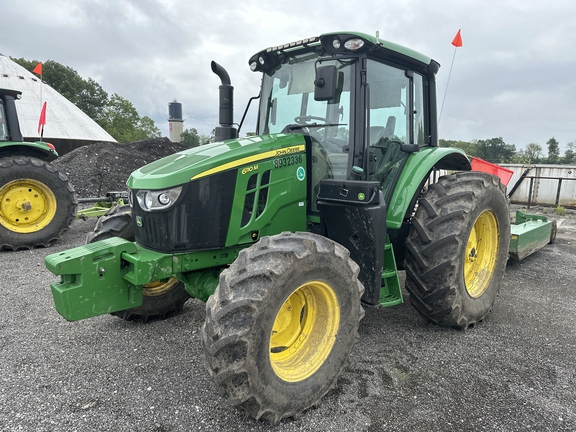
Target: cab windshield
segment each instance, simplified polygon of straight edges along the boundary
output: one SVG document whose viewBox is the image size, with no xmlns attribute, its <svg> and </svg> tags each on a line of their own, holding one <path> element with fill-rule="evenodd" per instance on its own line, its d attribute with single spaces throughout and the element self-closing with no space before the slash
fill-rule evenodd
<svg viewBox="0 0 576 432">
<path fill-rule="evenodd" d="M 346 179 L 348 170 L 350 151 L 350 127 L 353 116 L 351 109 L 351 90 L 350 86 L 353 63 L 349 60 L 323 60 L 321 66 L 334 65 L 337 69 L 337 85 L 335 97 L 328 101 L 315 101 L 314 96 L 314 85 L 317 54 L 295 56 L 277 70 L 264 74 L 262 96 L 258 122 L 259 134 L 280 133 L 301 133 L 308 137 L 311 145 L 312 163 L 312 190 L 317 193 L 319 181 L 324 178 L 337 179 Z"/>
<path fill-rule="evenodd" d="M 418 73 L 371 58 L 347 58 L 319 59 L 314 52 L 295 56 L 275 69 L 264 73 L 258 123 L 258 134 L 287 133 L 300 133 L 304 135 L 309 146 L 311 177 L 311 210 L 316 211 L 315 200 L 321 179 L 346 180 L 351 174 L 353 166 L 361 167 L 362 179 L 380 182 L 385 199 L 389 199 L 403 165 L 410 153 L 405 150 L 409 144 L 413 147 L 428 145 L 429 132 L 425 121 L 426 115 L 424 98 L 426 83 L 425 78 Z M 335 96 L 327 101 L 314 100 L 316 69 L 321 66 L 335 66 L 337 70 Z"/>
</svg>

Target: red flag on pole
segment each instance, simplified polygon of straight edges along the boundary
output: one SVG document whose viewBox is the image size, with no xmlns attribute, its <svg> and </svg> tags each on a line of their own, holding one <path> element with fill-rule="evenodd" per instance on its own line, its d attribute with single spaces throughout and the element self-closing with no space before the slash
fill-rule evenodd
<svg viewBox="0 0 576 432">
<path fill-rule="evenodd" d="M 456 47 L 462 47 L 463 43 L 462 44 L 461 32 L 460 28 L 457 33 L 452 42 L 452 46 L 453 45 Z"/>
<path fill-rule="evenodd" d="M 42 65 L 43 65 L 40 61 L 35 67 L 33 70 L 33 73 L 35 73 L 39 75 L 42 75 Z"/>
<path fill-rule="evenodd" d="M 47 102 L 44 102 L 41 112 L 39 120 L 38 129 L 38 133 L 40 133 L 41 127 L 46 124 L 46 112 Z"/>
</svg>

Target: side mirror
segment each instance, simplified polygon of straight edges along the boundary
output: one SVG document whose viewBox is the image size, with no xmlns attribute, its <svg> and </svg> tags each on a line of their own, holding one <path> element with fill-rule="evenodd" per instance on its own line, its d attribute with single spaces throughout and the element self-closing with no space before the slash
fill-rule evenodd
<svg viewBox="0 0 576 432">
<path fill-rule="evenodd" d="M 336 89 L 337 68 L 333 65 L 329 65 L 327 66 L 323 66 L 316 68 L 316 73 L 314 83 L 314 99 L 317 101 L 327 101 L 331 100 L 335 97 Z"/>
</svg>

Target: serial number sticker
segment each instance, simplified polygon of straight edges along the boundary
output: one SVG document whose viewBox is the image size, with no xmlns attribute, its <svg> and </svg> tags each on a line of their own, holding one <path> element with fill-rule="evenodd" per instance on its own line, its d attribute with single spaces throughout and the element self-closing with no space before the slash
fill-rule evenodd
<svg viewBox="0 0 576 432">
<path fill-rule="evenodd" d="M 303 159 L 302 155 L 290 155 L 292 156 L 288 156 L 280 158 L 274 159 L 273 162 L 274 168 L 280 168 L 299 164 L 303 163 Z"/>
</svg>

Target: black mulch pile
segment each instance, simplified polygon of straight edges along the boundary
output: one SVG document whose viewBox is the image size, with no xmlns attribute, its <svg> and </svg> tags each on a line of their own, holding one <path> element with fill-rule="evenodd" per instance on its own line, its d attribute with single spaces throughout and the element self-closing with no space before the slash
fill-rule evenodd
<svg viewBox="0 0 576 432">
<path fill-rule="evenodd" d="M 127 191 L 126 182 L 133 171 L 158 159 L 189 148 L 179 143 L 174 143 L 165 137 L 149 139 L 130 143 L 96 143 L 80 147 L 51 162 L 59 171 L 67 175 L 75 189 L 78 197 L 84 198 L 105 196 L 107 192 Z"/>
</svg>

